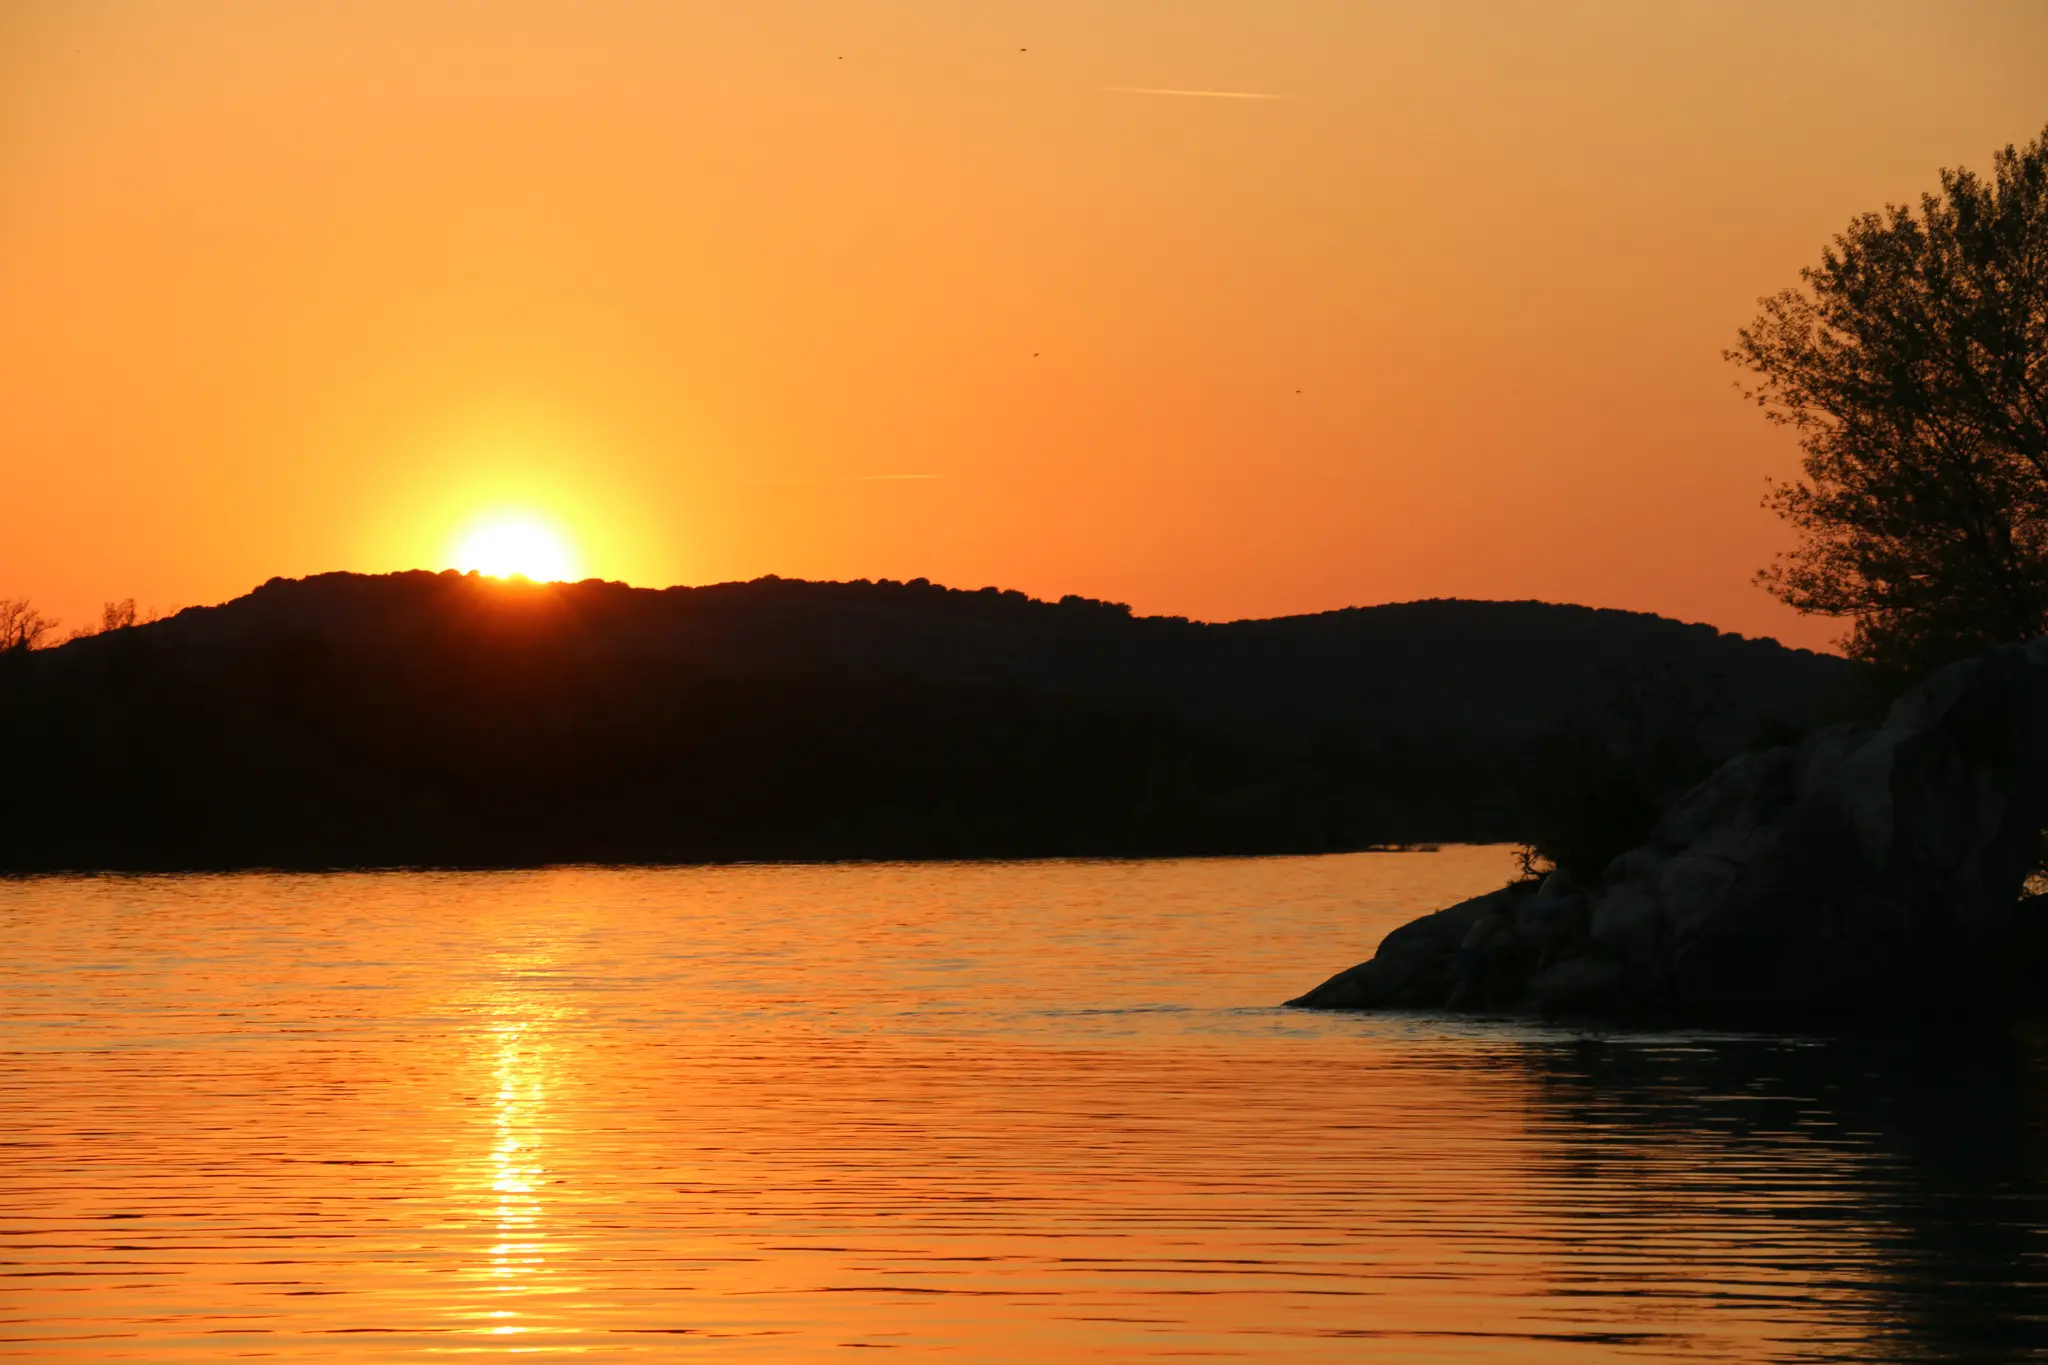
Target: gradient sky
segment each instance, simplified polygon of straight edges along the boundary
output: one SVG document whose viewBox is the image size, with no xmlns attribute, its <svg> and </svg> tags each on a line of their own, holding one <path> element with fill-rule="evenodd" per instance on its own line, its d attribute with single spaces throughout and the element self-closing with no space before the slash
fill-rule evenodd
<svg viewBox="0 0 2048 1365">
<path fill-rule="evenodd" d="M 1818 645 L 1840 630 L 1780 609 L 1749 580 L 1786 538 L 1757 499 L 1796 452 L 1739 397 L 1719 349 L 1855 213 L 1912 196 L 2048 123 L 2048 4 L 1374 3 L 1300 0 L 537 2 L 8 0 L 0 9 L 0 591 L 78 621 L 111 596 L 164 606 L 222 601 L 275 574 L 442 566 L 468 518 L 513 505 L 556 518 L 593 574 L 653 585 L 759 576 L 893 577 L 1117 598 L 1144 610 L 1223 620 L 1428 596 L 1533 597 L 1642 609 Z"/>
</svg>

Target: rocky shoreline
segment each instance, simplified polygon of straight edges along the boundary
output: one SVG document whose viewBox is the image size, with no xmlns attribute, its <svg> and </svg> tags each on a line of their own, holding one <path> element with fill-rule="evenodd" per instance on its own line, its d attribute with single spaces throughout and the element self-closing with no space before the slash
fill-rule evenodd
<svg viewBox="0 0 2048 1365">
<path fill-rule="evenodd" d="M 1790 745 L 1738 755 L 1671 807 L 1645 843 L 1614 860 L 1585 892 L 1578 921 L 1563 938 L 1535 932 L 1536 884 L 1513 885 L 1417 919 L 1389 934 L 1371 959 L 1339 973 L 1288 1004 L 1321 1009 L 1434 1009 L 1463 994 L 1464 1004 L 1517 1013 L 1606 1017 L 1689 1017 L 1728 1020 L 1866 1016 L 1948 1018 L 2034 1008 L 2048 995 L 2048 897 L 2022 898 L 2048 823 L 2048 639 L 1999 649 L 1940 671 L 1896 703 L 1881 726 L 1836 725 Z"/>
</svg>

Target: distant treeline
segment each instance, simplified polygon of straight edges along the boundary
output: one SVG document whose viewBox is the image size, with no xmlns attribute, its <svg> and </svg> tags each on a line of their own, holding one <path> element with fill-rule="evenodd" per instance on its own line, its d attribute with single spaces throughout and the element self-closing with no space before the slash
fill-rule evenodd
<svg viewBox="0 0 2048 1365">
<path fill-rule="evenodd" d="M 1534 603 L 1427 602 L 1222 626 L 1134 616 L 1117 604 L 893 583 L 816 584 L 779 580 L 657 592 L 598 582 L 547 586 L 415 573 L 276 581 L 227 605 L 104 630 L 53 649 L 0 652 L 0 869 L 508 865 L 554 862 L 1311 852 L 1399 842 L 1534 839 L 1593 754 L 1678 737 L 1694 767 L 1767 731 L 1807 724 L 1844 686 L 1843 661 L 1649 616 Z"/>
</svg>

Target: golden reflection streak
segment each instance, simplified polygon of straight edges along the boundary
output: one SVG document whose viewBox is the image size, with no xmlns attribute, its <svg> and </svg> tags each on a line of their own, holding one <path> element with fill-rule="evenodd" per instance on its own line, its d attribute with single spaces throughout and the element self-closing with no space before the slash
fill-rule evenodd
<svg viewBox="0 0 2048 1365">
<path fill-rule="evenodd" d="M 486 1205 L 495 1235 L 481 1272 L 494 1295 L 523 1296 L 539 1290 L 548 1268 L 543 1150 L 550 1095 L 548 1049 L 543 1029 L 530 1019 L 502 1019 L 489 1030 L 490 1128 L 482 1175 L 489 1181 Z M 518 1299 L 498 1299 L 503 1306 L 463 1314 L 481 1321 L 476 1329 L 481 1335 L 510 1336 L 534 1331 L 534 1326 L 522 1322 Z M 524 1001 L 496 1001 L 506 1013 L 521 1009 Z"/>
<path fill-rule="evenodd" d="M 530 1140 L 535 1113 L 545 1104 L 545 1082 L 537 1067 L 529 1065 L 530 1056 L 524 1049 L 526 1025 L 509 1023 L 498 1028 L 494 1126 L 497 1138 L 491 1157 L 499 1243 L 492 1250 L 493 1276 L 501 1279 L 528 1274 L 545 1262 L 537 1226 L 540 1206 L 534 1192 L 540 1168 L 532 1163 L 536 1148 Z"/>
</svg>

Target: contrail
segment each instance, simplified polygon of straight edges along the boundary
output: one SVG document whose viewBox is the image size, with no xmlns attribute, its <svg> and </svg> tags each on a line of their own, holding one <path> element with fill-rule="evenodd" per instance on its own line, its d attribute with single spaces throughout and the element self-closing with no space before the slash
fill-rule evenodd
<svg viewBox="0 0 2048 1365">
<path fill-rule="evenodd" d="M 1105 87 L 1108 92 L 1148 95 L 1268 101 L 1278 101 L 1291 100 L 1292 96 L 1268 93 L 1234 91 L 1131 87 Z"/>
<path fill-rule="evenodd" d="M 832 483 L 886 481 L 925 481 L 942 479 L 941 475 L 934 473 L 889 473 L 887 474 L 822 476 L 803 478 L 781 478 L 746 480 L 741 481 L 742 486 L 771 487 L 809 486 Z"/>
</svg>

